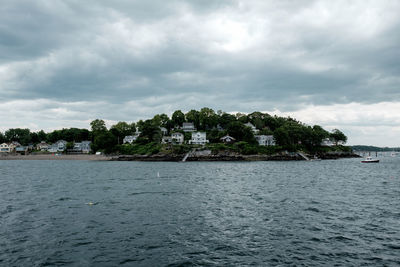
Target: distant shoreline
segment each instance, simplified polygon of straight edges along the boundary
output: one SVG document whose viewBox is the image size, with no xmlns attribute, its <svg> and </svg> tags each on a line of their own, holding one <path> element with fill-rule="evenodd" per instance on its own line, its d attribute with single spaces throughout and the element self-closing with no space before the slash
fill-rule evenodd
<svg viewBox="0 0 400 267">
<path fill-rule="evenodd" d="M 0 155 L 0 160 L 71 160 L 94 161 L 139 161 L 162 162 L 160 161 L 169 162 L 179 162 L 183 160 L 184 155 L 178 154 L 169 155 L 165 154 L 145 155 L 105 155 L 83 154 L 77 154 L 73 155 L 69 154 L 37 154 L 35 155 L 31 154 L 29 155 Z M 303 161 L 303 158 L 296 154 L 288 155 L 290 154 L 258 155 L 223 154 L 218 154 L 214 155 L 193 155 L 188 157 L 186 161 L 261 161 Z M 324 160 L 329 159 L 352 158 L 356 158 L 361 156 L 351 153 L 328 153 L 319 155 L 320 158 Z"/>
<path fill-rule="evenodd" d="M 38 154 L 34 155 L 30 154 L 31 155 L 0 155 L 0 160 L 76 160 L 97 161 L 107 161 L 111 160 L 111 157 L 102 155 L 84 154 L 73 155 L 63 154 L 56 155 L 54 154 Z"/>
</svg>

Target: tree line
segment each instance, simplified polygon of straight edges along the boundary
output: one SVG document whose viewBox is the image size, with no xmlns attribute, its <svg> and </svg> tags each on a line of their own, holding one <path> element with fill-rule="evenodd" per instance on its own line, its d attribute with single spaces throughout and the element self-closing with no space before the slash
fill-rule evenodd
<svg viewBox="0 0 400 267">
<path fill-rule="evenodd" d="M 320 145 L 323 139 L 329 138 L 336 144 L 347 141 L 346 135 L 338 129 L 329 132 L 318 125 L 309 126 L 291 117 L 282 117 L 256 111 L 249 114 L 240 113 L 234 114 L 227 113 L 220 110 L 216 112 L 210 108 L 205 107 L 199 110 L 191 110 L 185 113 L 180 110 L 173 111 L 171 118 L 166 114 L 158 114 L 147 120 L 140 120 L 135 123 L 119 122 L 108 129 L 104 121 L 100 119 L 93 120 L 90 124 L 90 130 L 86 129 L 71 128 L 58 130 L 46 133 L 42 130 L 38 132 L 32 132 L 28 129 L 10 129 L 0 134 L 0 143 L 16 141 L 23 145 L 36 144 L 42 141 L 53 143 L 60 139 L 70 142 L 79 142 L 85 140 L 91 140 L 93 151 L 102 150 L 109 152 L 117 151 L 124 137 L 128 135 L 133 135 L 136 131 L 140 131 L 140 135 L 136 142 L 140 144 L 160 143 L 162 136 L 161 127 L 165 128 L 169 134 L 173 131 L 179 131 L 185 134 L 185 140 L 190 139 L 190 133 L 184 133 L 180 128 L 184 122 L 192 122 L 197 130 L 207 132 L 207 139 L 212 143 L 220 143 L 220 138 L 227 134 L 233 137 L 238 141 L 242 141 L 251 144 L 257 144 L 253 131 L 244 124 L 249 122 L 256 127 L 259 135 L 273 135 L 277 144 L 283 148 L 293 150 L 300 147 L 310 150 Z"/>
</svg>

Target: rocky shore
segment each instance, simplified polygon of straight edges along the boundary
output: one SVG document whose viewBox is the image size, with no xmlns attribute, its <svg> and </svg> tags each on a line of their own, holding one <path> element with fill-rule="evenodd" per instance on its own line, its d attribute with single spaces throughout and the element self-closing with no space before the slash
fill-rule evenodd
<svg viewBox="0 0 400 267">
<path fill-rule="evenodd" d="M 185 161 L 295 161 L 306 160 L 297 153 L 280 153 L 272 155 L 243 155 L 232 153 L 224 153 L 212 154 L 211 151 L 200 151 L 196 152 L 193 152 L 188 155 Z M 111 157 L 110 161 L 164 161 L 177 162 L 181 161 L 185 158 L 185 154 L 156 154 L 154 155 L 120 155 Z M 352 158 L 357 158 L 361 156 L 351 153 L 344 152 L 340 152 L 334 153 L 330 152 L 330 153 L 319 154 L 317 157 L 324 160 L 329 159 Z"/>
<path fill-rule="evenodd" d="M 0 160 L 78 160 L 101 161 L 149 161 L 158 162 L 162 161 L 169 162 L 180 162 L 185 158 L 186 154 L 166 154 L 158 153 L 160 154 L 148 155 L 117 155 L 111 156 L 87 154 L 72 155 L 66 154 L 41 154 L 19 155 L 0 155 Z M 279 153 L 271 155 L 243 155 L 235 153 L 224 152 L 220 152 L 216 154 L 208 150 L 199 151 L 189 152 L 185 161 L 263 161 L 295 161 L 306 160 L 297 153 Z M 317 157 L 321 160 L 347 158 L 355 158 L 360 156 L 356 154 L 345 152 L 330 152 L 328 153 L 318 154 Z"/>
</svg>

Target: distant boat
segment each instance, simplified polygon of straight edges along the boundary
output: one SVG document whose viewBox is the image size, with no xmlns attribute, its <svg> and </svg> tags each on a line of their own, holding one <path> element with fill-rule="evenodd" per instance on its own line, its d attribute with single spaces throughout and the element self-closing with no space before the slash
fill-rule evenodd
<svg viewBox="0 0 400 267">
<path fill-rule="evenodd" d="M 379 159 L 373 159 L 372 157 L 368 156 L 366 159 L 361 161 L 363 163 L 379 163 Z"/>
</svg>

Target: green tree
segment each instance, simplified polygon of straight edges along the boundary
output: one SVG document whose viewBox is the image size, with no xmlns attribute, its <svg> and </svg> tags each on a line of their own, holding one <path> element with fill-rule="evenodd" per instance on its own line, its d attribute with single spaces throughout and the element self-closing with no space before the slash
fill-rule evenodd
<svg viewBox="0 0 400 267">
<path fill-rule="evenodd" d="M 238 141 L 244 141 L 251 144 L 255 144 L 256 142 L 255 138 L 252 131 L 249 127 L 247 127 L 242 123 L 238 121 L 237 121 L 230 123 L 227 128 L 227 131 L 229 135 L 233 137 Z"/>
<path fill-rule="evenodd" d="M 340 142 L 346 143 L 347 141 L 347 137 L 344 133 L 337 129 L 335 129 L 330 133 L 330 137 L 335 143 L 335 145 L 338 145 L 339 141 Z"/>
<path fill-rule="evenodd" d="M 22 145 L 28 145 L 31 141 L 30 131 L 29 129 L 13 128 L 15 129 L 10 129 L 5 132 L 5 138 L 9 141 L 16 141 L 20 143 Z"/>
<path fill-rule="evenodd" d="M 196 110 L 193 109 L 186 113 L 185 118 L 186 116 L 186 121 L 191 122 L 192 122 L 197 129 L 199 129 L 200 125 L 200 120 L 199 116 L 200 116 L 199 112 Z"/>
<path fill-rule="evenodd" d="M 103 132 L 107 131 L 106 125 L 104 121 L 105 120 L 97 119 L 95 120 L 93 120 L 90 124 L 92 132 L 97 133 Z"/>
<path fill-rule="evenodd" d="M 219 116 L 218 120 L 218 124 L 225 129 L 226 129 L 229 124 L 236 121 L 237 120 L 235 116 L 227 113 L 223 113 Z"/>
<path fill-rule="evenodd" d="M 182 126 L 183 122 L 185 122 L 185 117 L 184 113 L 180 110 L 175 111 L 172 115 L 172 120 L 174 127 L 178 126 Z"/>
<path fill-rule="evenodd" d="M 109 131 L 100 131 L 95 135 L 93 144 L 92 149 L 95 151 L 102 150 L 106 153 L 111 153 L 114 149 L 117 144 L 116 140 L 118 139 Z"/>
<path fill-rule="evenodd" d="M 115 136 L 117 137 L 117 143 L 120 144 L 125 136 L 132 135 L 134 134 L 136 130 L 135 125 L 134 123 L 129 124 L 125 122 L 118 122 L 117 124 L 113 125 L 110 129 L 111 133 Z"/>
<path fill-rule="evenodd" d="M 31 143 L 36 144 L 40 142 L 39 136 L 37 132 L 31 132 L 30 135 Z"/>
<path fill-rule="evenodd" d="M 214 111 L 214 110 L 210 108 L 205 107 L 201 109 L 199 113 L 200 129 L 204 130 L 208 129 L 212 129 L 212 128 L 217 126 L 218 122 L 218 116 Z"/>
<path fill-rule="evenodd" d="M 42 130 L 41 130 L 37 133 L 38 135 L 39 141 L 42 142 L 40 141 L 45 141 L 47 138 L 47 134 Z"/>
<path fill-rule="evenodd" d="M 6 142 L 6 139 L 3 133 L 0 132 L 0 144 Z"/>
<path fill-rule="evenodd" d="M 140 136 L 142 139 L 143 140 L 148 140 L 144 142 L 148 142 L 146 143 L 154 142 L 160 142 L 161 140 L 162 134 L 160 129 L 158 125 L 152 120 L 147 120 L 143 122 L 142 130 Z"/>
<path fill-rule="evenodd" d="M 322 127 L 318 125 L 314 125 L 312 131 L 312 143 L 313 145 L 318 146 L 321 144 L 322 140 L 329 137 L 329 132 L 328 132 L 322 128 Z"/>
</svg>

